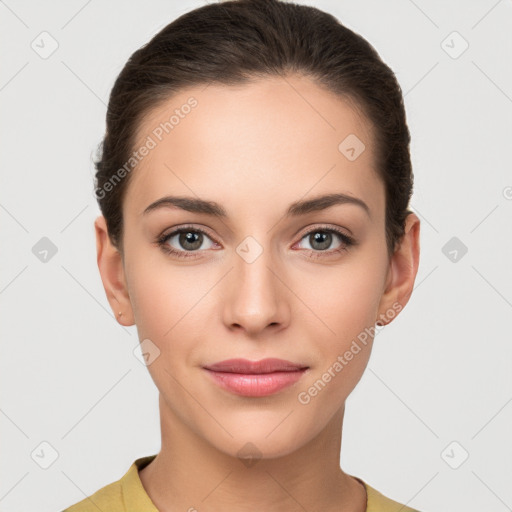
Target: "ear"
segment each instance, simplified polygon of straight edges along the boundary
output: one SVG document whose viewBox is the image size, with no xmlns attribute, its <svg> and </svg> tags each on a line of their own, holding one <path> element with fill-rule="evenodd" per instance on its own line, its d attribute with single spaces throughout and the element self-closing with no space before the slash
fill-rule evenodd
<svg viewBox="0 0 512 512">
<path fill-rule="evenodd" d="M 412 292 L 419 265 L 420 243 L 419 237 L 420 233 L 420 220 L 414 213 L 410 213 L 406 219 L 405 231 L 399 246 L 395 251 L 390 260 L 389 268 L 385 288 L 379 306 L 379 314 L 377 320 L 377 325 L 386 325 L 392 321 L 408 302 Z"/>
<path fill-rule="evenodd" d="M 96 237 L 97 257 L 97 262 L 105 292 L 111 308 L 118 322 L 122 325 L 129 326 L 134 324 L 134 317 L 125 277 L 124 265 L 121 254 L 117 248 L 112 244 L 108 235 L 108 230 L 104 216 L 99 216 L 94 223 Z"/>
</svg>

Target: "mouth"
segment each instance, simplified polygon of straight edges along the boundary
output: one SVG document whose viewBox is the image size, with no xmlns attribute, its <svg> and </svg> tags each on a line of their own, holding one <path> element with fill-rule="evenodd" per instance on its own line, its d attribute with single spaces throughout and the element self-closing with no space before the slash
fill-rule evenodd
<svg viewBox="0 0 512 512">
<path fill-rule="evenodd" d="M 269 396 L 297 382 L 310 367 L 281 359 L 270 358 L 257 361 L 251 361 L 244 359 L 230 359 L 202 367 L 220 387 L 238 395 L 253 397 Z"/>
</svg>

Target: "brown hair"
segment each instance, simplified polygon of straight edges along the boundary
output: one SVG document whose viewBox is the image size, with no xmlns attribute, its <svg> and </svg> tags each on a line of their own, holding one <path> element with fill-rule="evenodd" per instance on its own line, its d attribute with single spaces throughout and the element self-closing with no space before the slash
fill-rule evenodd
<svg viewBox="0 0 512 512">
<path fill-rule="evenodd" d="M 375 152 L 376 170 L 385 185 L 386 211 L 386 238 L 388 255 L 392 254 L 403 235 L 413 184 L 413 176 L 409 150 L 410 136 L 407 124 L 401 89 L 393 72 L 382 60 L 374 48 L 365 39 L 344 26 L 333 16 L 314 7 L 276 0 L 230 0 L 205 5 L 180 16 L 154 36 L 149 42 L 133 53 L 117 78 L 110 95 L 106 118 L 106 132 L 100 148 L 101 156 L 96 163 L 96 198 L 106 221 L 111 241 L 122 253 L 122 234 L 123 230 L 122 203 L 131 175 L 126 165 L 133 151 L 138 128 L 145 115 L 184 87 L 213 83 L 231 85 L 247 83 L 252 79 L 286 75 L 295 73 L 310 77 L 326 89 L 357 104 L 372 126 L 375 137 Z"/>
</svg>

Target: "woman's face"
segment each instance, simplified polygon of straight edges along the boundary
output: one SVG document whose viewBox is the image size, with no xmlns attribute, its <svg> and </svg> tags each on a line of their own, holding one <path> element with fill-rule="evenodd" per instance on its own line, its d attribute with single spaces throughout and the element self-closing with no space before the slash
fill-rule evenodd
<svg viewBox="0 0 512 512">
<path fill-rule="evenodd" d="M 148 369 L 159 391 L 166 418 L 171 418 L 225 453 L 235 455 L 249 441 L 267 458 L 286 454 L 309 442 L 341 414 L 346 399 L 362 376 L 370 355 L 374 323 L 383 315 L 392 319 L 403 306 L 392 293 L 385 293 L 390 279 L 385 237 L 385 190 L 376 172 L 374 143 L 369 125 L 352 106 L 304 78 L 268 79 L 237 87 L 215 85 L 196 87 L 182 91 L 145 118 L 138 133 L 140 162 L 133 172 L 123 205 L 124 253 L 123 278 L 129 303 L 117 296 L 125 325 L 133 319 L 148 359 Z M 294 383 L 276 391 L 263 385 L 281 381 L 251 377 L 237 379 L 238 391 L 225 388 L 206 366 L 236 357 L 254 361 L 269 358 L 288 360 L 307 370 L 294 373 Z M 170 202 L 147 209 L 166 195 L 208 202 L 217 216 L 204 207 L 195 212 Z M 342 202 L 322 201 L 300 208 L 297 204 L 333 194 L 342 194 L 358 200 Z M 246 387 L 250 379 L 262 387 Z M 345 236 L 351 237 L 355 243 L 347 245 Z M 184 234 L 172 233 L 186 226 Z"/>
</svg>

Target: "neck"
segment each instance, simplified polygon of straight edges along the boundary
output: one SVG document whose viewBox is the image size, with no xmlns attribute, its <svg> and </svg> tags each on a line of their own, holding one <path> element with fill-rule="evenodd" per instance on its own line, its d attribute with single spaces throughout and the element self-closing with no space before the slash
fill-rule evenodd
<svg viewBox="0 0 512 512">
<path fill-rule="evenodd" d="M 169 409 L 160 396 L 160 409 L 162 444 L 160 452 L 153 461 L 138 473 L 147 493 L 160 512 L 184 510 L 207 512 L 221 510 L 225 512 L 263 510 L 271 512 L 284 510 L 302 512 L 309 510 L 364 512 L 366 508 L 366 492 L 363 486 L 340 468 L 341 435 L 344 412 L 344 406 L 335 414 L 324 430 L 303 446 L 289 454 L 274 458 L 257 458 L 244 460 L 220 451 L 194 432 Z"/>
</svg>

